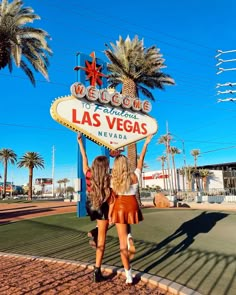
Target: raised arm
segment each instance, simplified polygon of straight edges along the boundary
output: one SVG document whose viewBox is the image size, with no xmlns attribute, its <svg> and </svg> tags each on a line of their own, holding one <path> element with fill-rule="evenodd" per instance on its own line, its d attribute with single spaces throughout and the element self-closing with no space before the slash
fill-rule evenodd
<svg viewBox="0 0 236 295">
<path fill-rule="evenodd" d="M 142 170 L 144 159 L 147 149 L 147 147 L 151 140 L 153 136 L 154 135 L 151 135 L 147 136 L 147 137 L 144 143 L 140 156 L 137 163 L 137 167 L 138 169 Z"/>
<path fill-rule="evenodd" d="M 86 152 L 83 144 L 82 136 L 79 132 L 78 134 L 77 139 L 79 145 L 82 158 L 83 166 L 83 172 L 85 176 L 86 174 L 86 173 L 89 168 L 88 164 L 88 160 Z"/>
</svg>

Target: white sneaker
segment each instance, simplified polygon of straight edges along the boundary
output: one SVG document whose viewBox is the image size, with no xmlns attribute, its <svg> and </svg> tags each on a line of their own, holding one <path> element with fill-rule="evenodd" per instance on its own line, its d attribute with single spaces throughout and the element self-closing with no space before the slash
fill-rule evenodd
<svg viewBox="0 0 236 295">
<path fill-rule="evenodd" d="M 133 280 L 132 275 L 132 269 L 130 268 L 129 270 L 123 269 L 125 270 L 126 278 L 126 284 L 132 284 Z"/>
<path fill-rule="evenodd" d="M 136 251 L 132 235 L 129 233 L 127 237 L 127 241 L 128 251 L 129 259 L 133 259 Z"/>
</svg>

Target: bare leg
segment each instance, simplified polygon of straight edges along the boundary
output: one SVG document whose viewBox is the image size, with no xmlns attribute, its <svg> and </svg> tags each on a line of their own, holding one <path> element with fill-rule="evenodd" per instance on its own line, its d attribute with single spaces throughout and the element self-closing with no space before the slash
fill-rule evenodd
<svg viewBox="0 0 236 295">
<path fill-rule="evenodd" d="M 128 233 L 128 229 L 127 224 L 116 224 L 117 232 L 119 237 L 120 245 L 120 252 L 121 258 L 124 268 L 126 276 L 126 284 L 132 284 L 133 280 L 132 276 L 132 272 L 129 259 L 128 242 L 127 243 Z"/>
<path fill-rule="evenodd" d="M 89 231 L 87 235 L 90 239 L 89 241 L 89 245 L 93 248 L 96 249 L 97 245 L 98 232 L 98 228 L 96 225 L 96 227 Z"/>
<path fill-rule="evenodd" d="M 103 255 L 104 257 L 105 245 L 106 235 L 108 227 L 108 220 L 97 220 L 98 230 L 97 248 L 96 249 L 96 261 L 95 265 L 96 267 L 100 267 L 102 263 Z"/>
<path fill-rule="evenodd" d="M 128 238 L 127 242 L 128 240 L 128 252 L 129 258 L 131 261 L 134 257 L 136 251 L 133 238 L 131 232 L 131 225 L 129 224 L 127 224 L 127 228 Z"/>
<path fill-rule="evenodd" d="M 128 270 L 130 269 L 130 265 L 128 253 L 127 237 L 128 235 L 127 228 L 127 224 L 121 224 L 117 223 L 116 226 L 119 239 L 120 245 L 120 253 L 122 262 L 125 269 Z"/>
</svg>

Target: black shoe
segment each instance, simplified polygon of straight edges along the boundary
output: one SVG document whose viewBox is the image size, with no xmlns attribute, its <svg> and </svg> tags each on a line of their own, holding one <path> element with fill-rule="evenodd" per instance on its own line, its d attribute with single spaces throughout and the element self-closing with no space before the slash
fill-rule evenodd
<svg viewBox="0 0 236 295">
<path fill-rule="evenodd" d="M 95 283 L 96 283 L 106 280 L 106 278 L 102 275 L 100 267 L 95 267 L 94 270 L 93 279 Z"/>
</svg>

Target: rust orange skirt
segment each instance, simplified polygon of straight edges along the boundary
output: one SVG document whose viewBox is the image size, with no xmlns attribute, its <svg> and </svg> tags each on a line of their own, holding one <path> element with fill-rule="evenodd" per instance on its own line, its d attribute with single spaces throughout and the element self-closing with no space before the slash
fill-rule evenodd
<svg viewBox="0 0 236 295">
<path fill-rule="evenodd" d="M 116 197 L 114 207 L 112 213 L 111 219 L 112 223 L 131 224 L 136 224 L 143 220 L 143 216 L 138 204 L 136 197 L 132 195 L 133 196 L 129 195 L 130 196 L 118 196 Z"/>
</svg>

